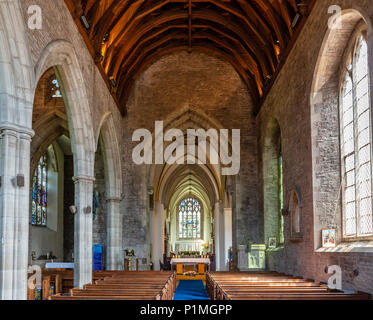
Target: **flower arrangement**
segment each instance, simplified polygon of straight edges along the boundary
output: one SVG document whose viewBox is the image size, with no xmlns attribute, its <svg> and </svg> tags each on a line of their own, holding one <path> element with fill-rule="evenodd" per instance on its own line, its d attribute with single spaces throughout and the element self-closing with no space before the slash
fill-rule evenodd
<svg viewBox="0 0 373 320">
<path fill-rule="evenodd" d="M 134 250 L 132 249 L 126 249 L 125 252 L 126 252 L 126 256 L 130 257 L 135 256 Z"/>
</svg>

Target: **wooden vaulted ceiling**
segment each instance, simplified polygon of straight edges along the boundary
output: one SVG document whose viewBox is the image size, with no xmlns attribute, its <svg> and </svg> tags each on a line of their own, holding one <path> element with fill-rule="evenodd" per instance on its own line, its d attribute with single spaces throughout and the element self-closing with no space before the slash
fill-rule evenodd
<svg viewBox="0 0 373 320">
<path fill-rule="evenodd" d="M 126 104 L 132 85 L 136 78 L 147 66 L 166 54 L 181 50 L 191 51 L 196 50 L 211 54 L 231 63 L 247 86 L 252 96 L 257 112 L 259 107 L 285 60 L 316 0 L 65 0 L 68 7 L 89 49 L 122 113 L 126 113 Z"/>
</svg>

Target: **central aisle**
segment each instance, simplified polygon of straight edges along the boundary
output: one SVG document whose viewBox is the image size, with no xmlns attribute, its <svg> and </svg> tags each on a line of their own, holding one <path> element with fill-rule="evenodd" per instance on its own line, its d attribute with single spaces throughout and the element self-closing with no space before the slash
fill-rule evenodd
<svg viewBox="0 0 373 320">
<path fill-rule="evenodd" d="M 209 300 L 209 297 L 207 295 L 205 287 L 202 281 L 200 280 L 180 280 L 180 281 L 175 293 L 174 300 Z"/>
</svg>

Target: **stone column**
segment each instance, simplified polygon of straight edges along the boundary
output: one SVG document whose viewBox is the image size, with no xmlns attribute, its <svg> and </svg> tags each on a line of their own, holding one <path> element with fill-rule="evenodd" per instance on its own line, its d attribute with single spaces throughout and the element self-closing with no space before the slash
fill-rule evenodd
<svg viewBox="0 0 373 320">
<path fill-rule="evenodd" d="M 159 261 L 163 261 L 163 252 L 164 230 L 164 210 L 163 205 L 160 200 L 156 200 L 154 204 L 153 217 L 153 231 L 152 236 L 153 234 L 152 249 L 152 258 L 154 270 L 159 271 L 160 267 Z"/>
<path fill-rule="evenodd" d="M 84 285 L 92 282 L 93 258 L 92 237 L 92 228 L 93 218 L 92 214 L 93 194 L 93 189 L 94 177 L 84 176 L 74 176 L 73 180 L 75 184 L 75 205 L 77 209 L 74 219 L 74 286 L 82 288 Z"/>
<path fill-rule="evenodd" d="M 107 203 L 107 243 L 106 266 L 106 270 L 123 270 L 123 264 L 124 260 L 123 253 L 122 228 L 122 221 L 120 211 L 120 206 L 121 198 L 112 198 L 106 199 Z"/>
<path fill-rule="evenodd" d="M 28 243 L 30 213 L 29 208 L 30 161 L 30 147 L 31 139 L 34 134 L 33 130 L 9 124 L 0 126 L 0 175 L 1 179 L 0 196 L 0 299 L 5 300 L 27 300 L 27 294 Z M 19 181 L 16 180 L 19 175 Z"/>
<path fill-rule="evenodd" d="M 222 265 L 222 261 L 224 254 L 222 250 L 224 249 L 224 233 L 223 204 L 221 200 L 217 202 L 216 201 L 214 208 L 214 225 L 215 247 L 215 252 L 216 270 L 220 272 Z"/>
<path fill-rule="evenodd" d="M 224 208 L 224 252 L 223 256 L 224 260 L 224 271 L 229 271 L 229 263 L 228 265 L 229 258 L 228 251 L 229 249 L 232 245 L 232 209 L 230 208 Z"/>
</svg>

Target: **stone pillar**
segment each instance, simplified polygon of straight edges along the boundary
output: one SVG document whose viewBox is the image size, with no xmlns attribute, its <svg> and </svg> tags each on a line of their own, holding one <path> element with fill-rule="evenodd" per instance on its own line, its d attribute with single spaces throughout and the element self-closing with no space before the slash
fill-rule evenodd
<svg viewBox="0 0 373 320">
<path fill-rule="evenodd" d="M 223 254 L 224 262 L 224 269 L 221 270 L 228 271 L 229 271 L 229 256 L 228 252 L 229 248 L 232 246 L 232 209 L 230 208 L 224 208 L 224 256 Z"/>
<path fill-rule="evenodd" d="M 152 249 L 152 258 L 154 270 L 159 271 L 160 267 L 159 261 L 163 261 L 163 252 L 164 230 L 164 210 L 163 205 L 160 200 L 156 200 L 154 204 L 153 217 L 153 231 L 152 236 L 153 234 Z"/>
<path fill-rule="evenodd" d="M 124 260 L 123 253 L 122 228 L 122 221 L 120 211 L 120 206 L 121 198 L 109 198 L 105 201 L 107 201 L 107 243 L 106 266 L 106 270 L 123 270 L 123 264 Z"/>
<path fill-rule="evenodd" d="M 220 200 L 220 201 L 216 202 L 214 208 L 214 226 L 215 248 L 215 252 L 216 270 L 218 271 L 222 270 L 222 262 L 224 258 L 224 223 L 223 210 L 224 210 L 222 201 Z"/>
<path fill-rule="evenodd" d="M 92 237 L 92 228 L 93 218 L 92 214 L 93 194 L 93 184 L 95 179 L 93 177 L 85 176 L 77 176 L 72 178 L 75 184 L 75 205 L 77 209 L 74 219 L 74 286 L 82 288 L 84 285 L 92 282 L 93 258 Z"/>
<path fill-rule="evenodd" d="M 31 139 L 34 134 L 33 130 L 9 124 L 0 126 L 0 175 L 1 179 L 0 196 L 0 299 L 5 300 L 27 300 L 27 294 L 28 243 L 30 213 L 29 208 L 30 161 L 30 147 Z M 19 174 L 20 180 L 16 182 Z"/>
</svg>

